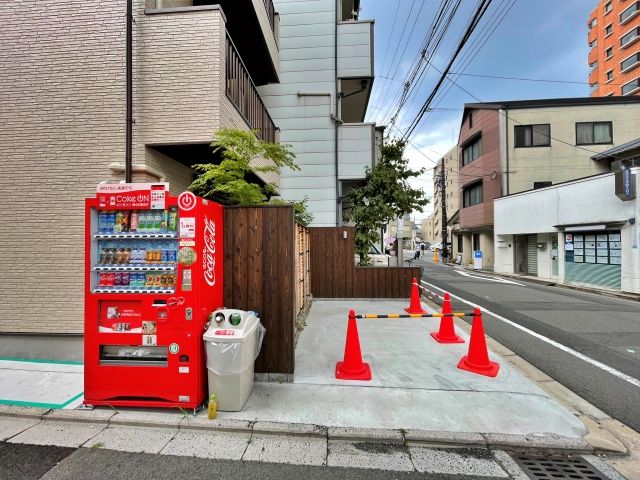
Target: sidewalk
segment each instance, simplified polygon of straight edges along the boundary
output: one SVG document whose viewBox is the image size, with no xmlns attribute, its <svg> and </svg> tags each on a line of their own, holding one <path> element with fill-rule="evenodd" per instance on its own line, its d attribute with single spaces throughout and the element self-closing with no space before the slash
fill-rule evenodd
<svg viewBox="0 0 640 480">
<path fill-rule="evenodd" d="M 157 451 L 175 448 L 190 450 L 211 444 L 211 433 L 222 441 L 229 440 L 233 452 L 244 452 L 255 438 L 263 438 L 259 444 L 269 450 L 268 439 L 275 441 L 280 448 L 317 455 L 327 443 L 349 440 L 401 445 L 475 447 L 485 449 L 532 449 L 570 453 L 625 452 L 625 447 L 596 424 L 585 425 L 585 410 L 602 421 L 609 418 L 602 412 L 574 401 L 576 408 L 564 406 L 531 379 L 536 370 L 524 362 L 515 361 L 513 352 L 489 340 L 506 358 L 492 351 L 489 356 L 501 366 L 498 377 L 490 378 L 456 369 L 456 365 L 468 348 L 468 325 L 460 319 L 456 332 L 466 340 L 465 344 L 438 345 L 428 334 L 438 329 L 439 318 L 383 319 L 358 319 L 358 326 L 364 361 L 370 363 L 373 377 L 369 383 L 335 380 L 335 362 L 342 359 L 348 310 L 352 308 L 358 313 L 403 313 L 407 302 L 394 300 L 348 301 L 315 300 L 296 348 L 296 371 L 292 383 L 256 382 L 252 394 L 241 412 L 220 412 L 218 420 L 208 421 L 205 411 L 195 416 L 168 410 L 96 408 L 92 411 L 0 406 L 0 441 L 67 446 L 94 446 L 130 451 Z M 177 432 L 182 432 L 179 445 L 174 442 Z M 298 440 L 285 440 L 292 435 Z"/>
</svg>

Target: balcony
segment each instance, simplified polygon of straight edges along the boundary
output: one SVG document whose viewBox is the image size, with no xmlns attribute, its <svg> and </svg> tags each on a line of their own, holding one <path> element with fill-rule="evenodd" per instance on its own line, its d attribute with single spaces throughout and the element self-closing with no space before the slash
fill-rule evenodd
<svg viewBox="0 0 640 480">
<path fill-rule="evenodd" d="M 338 23 L 337 50 L 337 75 L 340 80 L 341 102 L 341 116 L 342 120 L 349 123 L 354 122 L 363 122 L 372 87 L 374 74 L 373 29 L 373 21 L 351 21 Z"/>
<path fill-rule="evenodd" d="M 251 129 L 259 129 L 258 137 L 263 140 L 275 144 L 275 127 L 274 123 L 257 91 L 256 87 L 231 38 L 227 34 L 226 41 L 226 73 L 225 77 L 226 81 L 225 88 L 227 97 L 242 116 Z"/>
<path fill-rule="evenodd" d="M 279 21 L 272 0 L 145 0 L 145 14 L 171 13 L 210 8 L 214 5 L 220 6 L 224 14 L 227 29 L 245 63 L 253 81 L 258 85 L 279 81 L 279 53 L 276 39 Z"/>
<path fill-rule="evenodd" d="M 344 123 L 338 127 L 338 176 L 339 180 L 360 180 L 365 178 L 365 167 L 373 168 L 375 159 L 375 123 Z"/>
</svg>

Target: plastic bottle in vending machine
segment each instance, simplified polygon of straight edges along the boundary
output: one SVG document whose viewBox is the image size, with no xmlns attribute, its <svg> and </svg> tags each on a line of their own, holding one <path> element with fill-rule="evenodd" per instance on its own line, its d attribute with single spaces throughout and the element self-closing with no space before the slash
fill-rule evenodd
<svg viewBox="0 0 640 480">
<path fill-rule="evenodd" d="M 166 210 L 166 209 L 162 211 L 161 216 L 160 230 L 162 233 L 166 233 L 168 228 L 168 219 L 169 215 L 168 210 Z"/>
<path fill-rule="evenodd" d="M 106 214 L 103 210 L 98 213 L 98 233 L 105 233 L 106 227 L 106 223 L 107 219 L 106 218 Z"/>
<path fill-rule="evenodd" d="M 148 229 L 147 228 L 147 213 L 144 211 L 140 211 L 138 217 L 138 224 L 137 231 L 140 233 L 147 233 Z"/>
<path fill-rule="evenodd" d="M 169 232 L 173 232 L 177 231 L 178 219 L 178 212 L 176 207 L 171 207 L 169 211 L 167 228 Z"/>
<path fill-rule="evenodd" d="M 137 232 L 138 228 L 139 220 L 139 216 L 138 211 L 132 211 L 130 217 L 130 223 L 129 230 L 132 232 Z"/>
<path fill-rule="evenodd" d="M 130 218 L 131 212 L 129 211 L 125 211 L 121 213 L 123 214 L 121 222 L 121 231 L 124 232 L 129 232 L 130 224 Z"/>
<path fill-rule="evenodd" d="M 154 233 L 158 233 L 161 231 L 162 217 L 162 212 L 158 211 L 156 211 L 153 215 L 153 225 L 152 232 Z"/>
<path fill-rule="evenodd" d="M 110 211 L 108 215 L 108 221 L 106 227 L 106 232 L 104 233 L 112 233 L 114 232 L 115 224 L 116 214 L 114 211 Z"/>
<path fill-rule="evenodd" d="M 121 233 L 122 231 L 122 226 L 123 214 L 121 211 L 117 211 L 115 215 L 115 223 L 113 227 L 113 232 L 116 233 Z"/>
</svg>

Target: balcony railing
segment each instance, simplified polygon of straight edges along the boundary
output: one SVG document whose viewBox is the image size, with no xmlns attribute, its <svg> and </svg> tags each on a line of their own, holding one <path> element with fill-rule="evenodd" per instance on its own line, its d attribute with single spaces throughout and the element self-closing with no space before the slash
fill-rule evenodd
<svg viewBox="0 0 640 480">
<path fill-rule="evenodd" d="M 194 6 L 194 0 L 145 0 L 145 8 L 148 9 L 173 8 L 186 8 Z M 267 15 L 272 31 L 275 32 L 275 9 L 272 0 L 263 0 Z M 195 6 L 221 4 L 223 9 L 225 8 L 224 1 L 218 0 L 205 1 L 199 0 Z M 230 0 L 234 2 L 238 0 Z"/>
<path fill-rule="evenodd" d="M 230 37 L 227 34 L 226 41 L 226 92 L 227 96 L 236 107 L 250 127 L 250 128 L 259 130 L 258 137 L 266 142 L 275 143 L 275 127 L 274 123 L 262 101 L 250 76 Z"/>
</svg>

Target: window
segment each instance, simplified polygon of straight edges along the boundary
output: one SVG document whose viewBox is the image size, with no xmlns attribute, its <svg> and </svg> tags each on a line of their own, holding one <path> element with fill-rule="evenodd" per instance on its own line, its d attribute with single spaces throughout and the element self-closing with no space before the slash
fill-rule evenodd
<svg viewBox="0 0 640 480">
<path fill-rule="evenodd" d="M 621 265 L 621 234 L 620 230 L 612 230 L 610 231 L 600 231 L 588 232 L 577 234 L 565 233 L 565 244 L 572 244 L 574 250 L 565 250 L 567 262 L 617 265 Z"/>
<path fill-rule="evenodd" d="M 475 232 L 472 236 L 472 241 L 473 249 L 474 251 L 479 250 L 480 250 L 480 234 L 476 233 Z"/>
<path fill-rule="evenodd" d="M 469 115 L 469 128 L 472 128 L 473 126 L 472 116 L 472 112 L 470 112 Z"/>
<path fill-rule="evenodd" d="M 598 90 L 599 86 L 600 85 L 596 82 L 590 85 L 590 89 L 592 93 Z"/>
<path fill-rule="evenodd" d="M 550 181 L 540 181 L 538 182 L 534 182 L 534 184 L 533 188 L 536 189 L 548 187 L 552 185 L 552 182 Z"/>
<path fill-rule="evenodd" d="M 635 1 L 626 9 L 619 16 L 620 20 L 620 24 L 623 24 L 627 22 L 632 18 L 636 16 L 640 11 L 640 1 Z"/>
<path fill-rule="evenodd" d="M 605 27 L 605 37 L 606 37 L 612 34 L 612 24 L 610 24 Z"/>
<path fill-rule="evenodd" d="M 613 55 L 613 47 L 610 47 L 606 49 L 605 52 L 606 59 L 608 59 L 612 57 Z"/>
<path fill-rule="evenodd" d="M 469 207 L 475 205 L 482 203 L 482 182 L 480 182 L 468 187 L 463 188 L 463 208 Z"/>
<path fill-rule="evenodd" d="M 620 38 L 620 42 L 621 48 L 626 48 L 640 38 L 640 25 L 627 33 Z"/>
<path fill-rule="evenodd" d="M 638 52 L 623 60 L 621 63 L 621 72 L 624 72 L 630 70 L 634 68 L 640 64 L 640 52 Z"/>
<path fill-rule="evenodd" d="M 597 45 L 597 39 L 595 39 L 589 43 L 589 47 L 591 48 L 595 48 Z"/>
<path fill-rule="evenodd" d="M 622 86 L 622 95 L 630 95 L 634 93 L 640 89 L 640 77 L 639 77 Z"/>
<path fill-rule="evenodd" d="M 539 124 L 537 125 L 533 125 L 515 126 L 515 148 L 527 147 L 550 146 L 550 124 Z"/>
<path fill-rule="evenodd" d="M 457 235 L 457 251 L 458 253 L 462 253 L 463 251 L 463 235 Z"/>
<path fill-rule="evenodd" d="M 481 138 L 477 138 L 477 139 L 463 148 L 463 166 L 467 165 L 482 155 L 481 142 Z"/>
<path fill-rule="evenodd" d="M 593 18 L 591 21 L 588 25 L 589 30 L 593 29 L 597 24 L 597 19 Z"/>
<path fill-rule="evenodd" d="M 611 2 L 609 2 L 604 5 L 604 10 L 605 14 L 610 13 L 612 9 Z"/>
<path fill-rule="evenodd" d="M 606 72 L 606 81 L 610 81 L 613 80 L 613 70 L 611 70 Z"/>
<path fill-rule="evenodd" d="M 591 72 L 597 68 L 598 67 L 598 63 L 599 62 L 595 61 L 589 65 L 590 69 L 590 73 Z"/>
<path fill-rule="evenodd" d="M 580 122 L 576 124 L 576 145 L 597 144 L 607 144 L 612 143 L 612 122 Z"/>
</svg>

